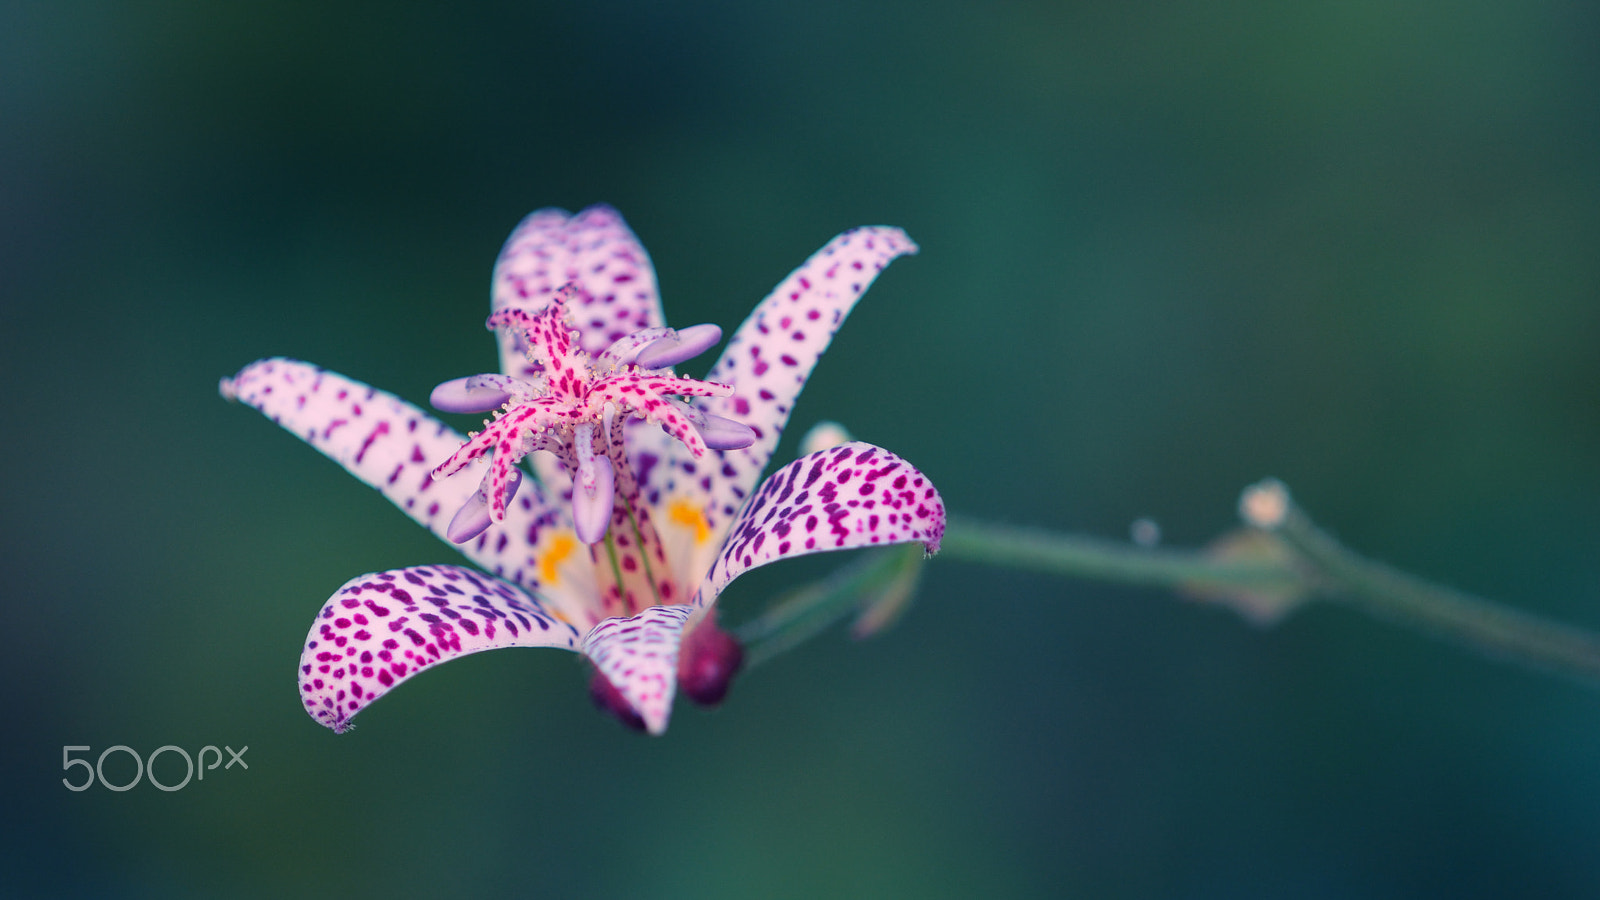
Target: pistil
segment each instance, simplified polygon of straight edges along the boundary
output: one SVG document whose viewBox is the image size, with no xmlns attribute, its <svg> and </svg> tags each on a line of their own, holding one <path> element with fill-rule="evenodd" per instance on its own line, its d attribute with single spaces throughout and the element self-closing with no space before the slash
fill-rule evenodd
<svg viewBox="0 0 1600 900">
<path fill-rule="evenodd" d="M 434 478 L 445 478 L 492 451 L 494 460 L 484 482 L 457 513 L 448 530 L 451 539 L 461 543 L 482 533 L 490 523 L 502 520 L 522 475 L 515 463 L 534 450 L 553 451 L 573 478 L 571 515 L 578 538 L 591 546 L 601 541 L 615 522 L 619 489 L 628 507 L 637 507 L 637 489 L 622 442 L 621 421 L 630 416 L 647 418 L 687 445 L 692 455 L 751 446 L 756 432 L 738 422 L 702 412 L 680 397 L 729 395 L 731 387 L 675 376 L 669 368 L 702 353 L 720 341 L 721 329 L 708 323 L 683 329 L 648 328 L 620 338 L 595 360 L 582 351 L 566 305 L 576 288 L 568 284 L 538 313 L 506 308 L 488 317 L 488 328 L 512 328 L 524 338 L 529 359 L 539 365 L 540 374 L 531 380 L 496 374 L 477 375 L 445 382 L 434 389 L 430 401 L 441 410 L 466 413 L 496 412 L 496 417 L 432 472 Z M 653 543 L 640 534 L 633 535 L 640 544 Z M 631 515 L 644 520 L 642 508 Z M 634 529 L 648 529 L 641 521 Z"/>
</svg>

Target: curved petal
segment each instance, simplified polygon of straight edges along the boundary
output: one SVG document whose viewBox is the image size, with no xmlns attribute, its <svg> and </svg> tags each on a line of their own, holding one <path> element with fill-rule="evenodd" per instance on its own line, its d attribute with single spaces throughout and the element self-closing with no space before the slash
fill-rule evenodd
<svg viewBox="0 0 1600 900">
<path fill-rule="evenodd" d="M 734 385 L 733 396 L 707 399 L 696 404 L 702 411 L 751 426 L 758 438 L 747 448 L 717 452 L 719 458 L 684 467 L 685 454 L 671 442 L 654 437 L 640 450 L 666 463 L 653 468 L 657 479 L 645 487 L 646 497 L 668 497 L 698 488 L 705 496 L 705 513 L 715 540 L 726 534 L 741 503 L 755 486 L 778 441 L 794 403 L 816 363 L 851 309 L 883 268 L 899 256 L 917 252 L 917 246 L 898 227 L 861 227 L 838 235 L 786 278 L 746 319 L 704 380 Z"/>
<path fill-rule="evenodd" d="M 531 213 L 512 231 L 496 262 L 491 291 L 492 312 L 515 307 L 537 314 L 557 289 L 570 282 L 579 285 L 580 293 L 571 306 L 573 320 L 582 333 L 582 348 L 592 356 L 599 356 L 615 341 L 632 332 L 664 325 L 653 267 L 645 250 L 615 208 L 596 204 L 575 215 L 551 207 Z M 503 373 L 525 377 L 532 374 L 513 333 L 499 334 Z"/>
<path fill-rule="evenodd" d="M 435 665 L 478 651 L 517 646 L 575 649 L 582 634 L 575 627 L 559 620 L 534 597 L 511 585 L 457 566 L 422 566 L 360 576 L 344 584 L 325 605 L 312 626 L 301 659 L 299 680 L 302 700 L 311 717 L 340 734 L 347 729 L 351 718 L 397 685 Z"/>
<path fill-rule="evenodd" d="M 220 385 L 223 394 L 257 409 L 334 460 L 447 543 L 447 529 L 457 510 L 478 490 L 487 464 L 481 460 L 448 478 L 434 479 L 430 474 L 433 465 L 453 454 L 466 438 L 400 398 L 311 364 L 277 357 L 253 363 Z M 554 564 L 549 561 L 550 545 L 571 529 L 563 508 L 555 507 L 537 485 L 524 481 L 503 521 L 464 545 L 453 545 L 477 564 L 528 589 L 546 593 L 564 609 L 582 609 L 584 601 L 564 583 L 556 584 Z"/>
<path fill-rule="evenodd" d="M 455 451 L 465 439 L 451 428 L 395 396 L 305 362 L 276 357 L 251 363 L 222 385 L 224 394 L 255 408 L 375 488 L 420 523 L 442 537 L 453 514 L 476 489 L 483 473 L 436 481 L 430 475 L 431 466 Z"/>
<path fill-rule="evenodd" d="M 927 476 L 891 452 L 867 443 L 853 442 L 805 456 L 781 468 L 764 483 L 741 514 L 695 598 L 694 606 L 708 606 L 733 579 L 747 570 L 780 559 L 816 552 L 917 541 L 930 553 L 936 552 L 944 530 L 945 512 L 941 498 Z"/>
<path fill-rule="evenodd" d="M 687 606 L 651 606 L 632 618 L 613 618 L 602 621 L 585 638 L 581 650 L 640 716 L 651 735 L 665 732 L 676 687 L 677 661 L 684 625 L 694 610 Z"/>
</svg>

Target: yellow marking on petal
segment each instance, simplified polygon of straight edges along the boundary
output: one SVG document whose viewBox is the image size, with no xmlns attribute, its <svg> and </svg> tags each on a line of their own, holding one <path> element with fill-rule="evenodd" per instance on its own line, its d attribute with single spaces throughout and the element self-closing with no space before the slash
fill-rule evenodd
<svg viewBox="0 0 1600 900">
<path fill-rule="evenodd" d="M 579 543 L 574 534 L 563 531 L 555 535 L 551 540 L 549 550 L 544 553 L 539 562 L 541 582 L 552 586 L 558 583 L 557 567 L 573 553 Z"/>
<path fill-rule="evenodd" d="M 669 504 L 668 517 L 671 522 L 693 528 L 694 532 L 694 540 L 696 544 L 703 544 L 709 539 L 710 531 L 710 526 L 702 509 L 683 499 L 675 499 Z"/>
</svg>

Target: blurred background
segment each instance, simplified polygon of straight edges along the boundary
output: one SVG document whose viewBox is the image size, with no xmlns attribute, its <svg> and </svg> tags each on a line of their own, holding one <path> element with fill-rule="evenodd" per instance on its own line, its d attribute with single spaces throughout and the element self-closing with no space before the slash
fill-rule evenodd
<svg viewBox="0 0 1600 900">
<path fill-rule="evenodd" d="M 746 675 L 715 714 L 681 705 L 665 738 L 640 738 L 589 707 L 585 672 L 569 654 L 526 651 L 471 656 L 403 687 L 336 738 L 300 710 L 293 668 L 313 613 L 354 574 L 460 558 L 287 432 L 217 396 L 217 380 L 262 355 L 303 357 L 419 401 L 436 382 L 494 366 L 484 320 L 491 263 L 510 227 L 535 207 L 615 204 L 653 254 L 670 321 L 736 324 L 765 292 L 836 232 L 864 223 L 903 226 L 923 247 L 880 278 L 820 365 L 791 424 L 837 419 L 929 472 L 956 513 L 1122 539 L 1138 516 L 1153 517 L 1170 544 L 1198 545 L 1232 526 L 1239 488 L 1272 474 L 1348 545 L 1406 570 L 1600 629 L 1600 12 L 1579 2 L 1210 4 L 812 0 L 787 4 L 6 3 L 0 6 L 0 346 L 6 624 L 0 892 L 10 895 L 249 896 L 488 893 L 637 897 L 1594 897 L 1600 885 L 1600 692 L 1481 658 L 1336 607 L 1314 607 L 1269 632 L 1171 596 L 935 560 L 909 618 L 866 644 L 835 632 Z M 154 748 L 248 745 L 245 762 L 177 790 L 67 791 L 57 762 L 64 746 Z M 733 622 L 839 560 L 773 566 L 740 580 L 723 600 Z M 113 753 L 105 777 L 125 783 L 133 761 Z M 159 777 L 177 782 L 182 761 L 163 756 Z"/>
</svg>

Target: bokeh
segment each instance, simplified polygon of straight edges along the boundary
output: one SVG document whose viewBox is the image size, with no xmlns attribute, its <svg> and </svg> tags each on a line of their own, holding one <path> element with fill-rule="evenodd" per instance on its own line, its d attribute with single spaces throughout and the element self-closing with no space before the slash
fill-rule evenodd
<svg viewBox="0 0 1600 900">
<path fill-rule="evenodd" d="M 652 252 L 671 321 L 734 323 L 833 233 L 864 223 L 903 226 L 923 250 L 887 270 L 840 334 L 795 411 L 794 431 L 833 418 L 930 472 L 953 511 L 990 520 L 1115 537 L 1150 516 L 1170 544 L 1200 545 L 1231 526 L 1238 489 L 1271 474 L 1350 546 L 1415 572 L 1578 624 L 1600 628 L 1600 22 L 1593 4 L 1537 0 L 1459 3 L 633 2 L 559 4 L 17 2 L 0 5 L 0 343 L 5 641 L 0 893 L 12 896 L 514 895 L 649 897 L 1596 897 L 1600 884 L 1600 692 L 1484 658 L 1334 606 L 1316 606 L 1269 631 L 1169 595 L 935 560 L 911 615 L 871 642 L 832 633 L 745 675 L 719 712 L 680 708 L 665 738 L 634 736 L 588 706 L 583 669 L 566 653 L 522 651 L 471 656 L 405 686 L 336 738 L 300 711 L 293 670 L 310 618 L 333 590 L 359 572 L 458 559 L 365 487 L 249 409 L 218 398 L 217 380 L 262 355 L 299 356 L 420 401 L 435 382 L 493 366 L 486 293 L 494 252 L 519 217 L 540 206 L 616 205 Z M 248 746 L 245 762 L 174 792 L 64 788 L 61 748 Z M 829 563 L 806 561 L 752 573 L 724 597 L 734 622 Z M 107 760 L 108 779 L 132 776 L 125 755 Z"/>
</svg>

